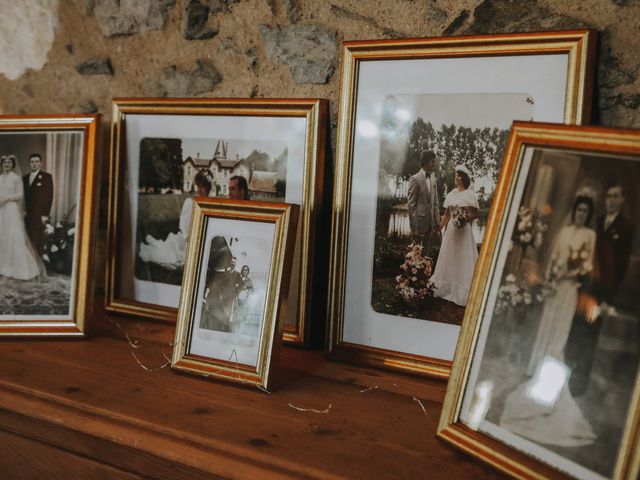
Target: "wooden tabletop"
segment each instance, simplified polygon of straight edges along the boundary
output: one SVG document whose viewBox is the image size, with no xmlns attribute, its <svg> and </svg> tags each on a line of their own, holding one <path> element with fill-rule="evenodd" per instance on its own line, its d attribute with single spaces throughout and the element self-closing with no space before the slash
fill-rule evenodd
<svg viewBox="0 0 640 480">
<path fill-rule="evenodd" d="M 219 478 L 501 478 L 499 474 L 434 438 L 446 383 L 326 361 L 321 352 L 288 348 L 282 349 L 283 381 L 270 395 L 254 388 L 231 385 L 209 379 L 176 373 L 168 366 L 174 327 L 99 314 L 92 336 L 86 340 L 28 340 L 6 339 L 0 341 L 0 429 L 24 439 L 28 453 L 34 451 L 32 462 L 45 461 L 47 455 L 35 452 L 43 444 L 122 473 L 122 479 L 143 477 L 181 479 Z M 0 434 L 0 445 L 12 441 Z M 0 456 L 0 468 L 7 457 Z"/>
</svg>

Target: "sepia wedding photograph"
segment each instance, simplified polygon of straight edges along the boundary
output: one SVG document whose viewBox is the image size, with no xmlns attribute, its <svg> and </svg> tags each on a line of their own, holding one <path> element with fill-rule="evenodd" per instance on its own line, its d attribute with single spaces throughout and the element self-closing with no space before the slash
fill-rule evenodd
<svg viewBox="0 0 640 480">
<path fill-rule="evenodd" d="M 498 443 L 494 448 L 512 458 L 504 468 L 518 468 L 527 457 L 579 479 L 629 478 L 619 472 L 631 467 L 634 437 L 627 436 L 637 428 L 639 417 L 632 407 L 638 403 L 638 367 L 640 363 L 640 305 L 638 294 L 640 279 L 640 226 L 635 219 L 640 205 L 640 195 L 635 187 L 640 176 L 640 135 L 594 127 L 588 129 L 550 124 L 515 122 L 499 190 L 503 192 L 494 211 L 500 216 L 491 218 L 489 246 L 480 260 L 482 266 L 473 288 L 478 296 L 464 326 L 451 378 L 458 383 L 463 368 L 470 369 L 460 391 L 447 394 L 439 434 L 449 440 L 456 427 L 447 423 L 456 416 L 452 409 L 453 395 L 461 395 L 460 423 Z M 487 449 L 480 457 L 495 458 Z M 502 445 L 521 453 L 515 456 Z M 472 344 L 474 352 L 466 354 Z"/>
<path fill-rule="evenodd" d="M 534 154 L 512 234 L 510 251 L 507 255 L 479 375 L 479 382 L 492 385 L 492 400 L 485 419 L 499 427 L 606 477 L 612 473 L 630 402 L 639 361 L 640 329 L 637 287 L 640 282 L 640 236 L 634 218 L 640 207 L 640 197 L 631 179 L 640 179 L 640 159 L 633 160 L 539 150 Z"/>
<path fill-rule="evenodd" d="M 200 318 L 193 321 L 199 328 L 193 332 L 197 338 L 192 347 L 192 353 L 197 353 L 199 343 L 217 344 L 216 353 L 213 357 L 219 360 L 251 365 L 256 365 L 265 308 L 265 303 L 272 239 L 265 237 L 237 236 L 220 234 L 214 236 L 209 243 L 208 250 L 204 252 L 203 263 L 207 265 L 203 291 L 201 297 Z M 247 230 L 253 230 L 253 224 Z"/>
<path fill-rule="evenodd" d="M 287 299 L 291 277 L 299 207 L 291 204 L 268 202 L 245 202 L 234 200 L 199 197 L 195 204 L 185 267 L 185 280 L 182 287 L 172 362 L 172 367 L 183 371 L 265 388 L 270 382 L 272 369 L 278 367 L 275 359 L 281 346 Z"/>
<path fill-rule="evenodd" d="M 83 131 L 40 131 L 36 132 L 0 132 L 0 320 L 48 318 L 55 319 L 70 318 L 73 308 L 74 276 L 77 253 L 76 226 L 78 221 L 83 153 Z"/>
<path fill-rule="evenodd" d="M 137 212 L 135 276 L 138 280 L 179 286 L 181 284 L 185 252 L 194 196 L 273 202 L 280 202 L 285 200 L 288 149 L 282 143 L 256 140 L 182 138 L 144 138 L 140 141 Z"/>
<path fill-rule="evenodd" d="M 321 219 L 319 206 L 324 194 L 324 159 L 328 102 L 320 99 L 139 98 L 135 99 L 115 98 L 113 102 L 109 179 L 109 213 L 107 223 L 106 309 L 111 312 L 128 314 L 170 323 L 175 323 L 178 311 L 188 232 L 194 198 L 200 197 L 246 201 L 250 203 L 287 203 L 299 205 L 304 219 L 299 225 L 284 340 L 289 343 L 308 344 L 312 329 L 311 315 L 323 315 L 320 310 L 323 300 L 312 286 L 315 268 L 325 268 L 315 260 L 316 245 L 314 241 Z"/>
<path fill-rule="evenodd" d="M 483 234 L 512 120 L 533 118 L 535 100 L 530 94 L 499 94 L 421 95 L 388 95 L 384 101 L 380 126 L 380 150 L 371 303 L 376 312 L 459 325 L 462 320 Z"/>
<path fill-rule="evenodd" d="M 584 81 L 595 55 L 592 31 L 577 30 L 560 32 L 403 39 L 395 43 L 380 40 L 345 42 L 343 49 L 343 78 L 336 169 L 329 297 L 330 319 L 330 355 L 335 359 L 447 379 L 469 300 L 470 290 L 480 252 L 485 243 L 486 226 L 511 125 L 514 120 L 577 123 L 589 117 L 590 83 Z"/>
</svg>

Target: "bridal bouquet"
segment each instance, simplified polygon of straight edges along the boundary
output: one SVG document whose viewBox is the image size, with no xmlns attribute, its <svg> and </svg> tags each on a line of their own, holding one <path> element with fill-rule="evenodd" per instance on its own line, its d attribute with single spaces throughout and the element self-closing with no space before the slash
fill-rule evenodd
<svg viewBox="0 0 640 480">
<path fill-rule="evenodd" d="M 454 207 L 451 212 L 452 220 L 454 226 L 458 228 L 463 228 L 468 222 L 468 215 L 466 207 Z"/>
<path fill-rule="evenodd" d="M 569 257 L 565 262 L 557 258 L 552 258 L 549 273 L 549 277 L 552 279 L 559 279 L 565 277 L 581 277 L 586 275 L 593 270 L 590 251 L 585 242 L 577 249 L 570 248 Z"/>
<path fill-rule="evenodd" d="M 405 257 L 404 263 L 400 265 L 401 273 L 396 278 L 396 289 L 405 302 L 409 304 L 413 304 L 423 300 L 429 296 L 433 296 L 434 290 L 434 284 L 428 279 L 432 276 L 433 263 L 431 258 L 422 255 L 423 246 L 418 243 L 410 243 L 409 250 Z"/>
</svg>

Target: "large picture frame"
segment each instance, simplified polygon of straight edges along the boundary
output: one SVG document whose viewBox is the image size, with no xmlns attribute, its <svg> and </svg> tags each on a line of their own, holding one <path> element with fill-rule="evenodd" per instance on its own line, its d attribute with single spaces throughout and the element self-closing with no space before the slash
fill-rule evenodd
<svg viewBox="0 0 640 480">
<path fill-rule="evenodd" d="M 297 250 L 294 255 L 294 274 L 285 329 L 285 341 L 296 344 L 307 344 L 315 299 L 312 288 L 315 256 L 314 240 L 321 213 L 323 186 L 327 101 L 316 99 L 117 99 L 113 100 L 108 233 L 108 256 L 106 286 L 106 309 L 111 312 L 170 322 L 176 319 L 189 213 L 187 198 L 197 193 L 196 174 L 203 171 L 209 178 L 209 195 L 223 198 L 229 196 L 233 176 L 243 176 L 252 200 L 287 202 L 301 205 Z"/>
<path fill-rule="evenodd" d="M 37 116 L 0 116 L 0 225 L 0 325 L 0 336 L 85 336 L 92 309 L 93 293 L 94 236 L 98 201 L 97 155 L 99 115 L 41 115 Z"/>
<path fill-rule="evenodd" d="M 586 30 L 556 32 L 393 40 L 344 42 L 336 175 L 333 208 L 328 323 L 328 349 L 330 358 L 439 378 L 448 377 L 474 267 L 511 122 L 516 119 L 578 124 L 589 121 L 595 46 L 595 32 Z M 465 261 L 452 260 L 455 242 L 447 236 L 458 237 L 464 243 Z"/>
<path fill-rule="evenodd" d="M 517 478 L 637 479 L 640 469 L 640 382 L 638 378 L 640 334 L 638 312 L 640 240 L 637 217 L 640 200 L 636 184 L 640 178 L 640 131 L 515 122 L 513 127 L 483 247 L 455 357 L 438 430 L 438 436 Z"/>
<path fill-rule="evenodd" d="M 175 339 L 172 368 L 267 389 L 273 377 L 272 372 L 277 365 L 277 353 L 281 343 L 283 323 L 289 285 L 299 209 L 297 205 L 274 203 L 232 201 L 199 197 L 195 202 Z"/>
</svg>

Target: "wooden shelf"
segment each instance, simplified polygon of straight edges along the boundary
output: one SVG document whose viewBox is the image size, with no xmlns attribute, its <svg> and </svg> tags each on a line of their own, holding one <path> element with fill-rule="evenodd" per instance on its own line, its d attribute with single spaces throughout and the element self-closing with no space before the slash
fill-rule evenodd
<svg viewBox="0 0 640 480">
<path fill-rule="evenodd" d="M 321 352 L 283 348 L 284 382 L 273 394 L 173 372 L 166 364 L 172 348 L 174 327 L 99 314 L 90 340 L 25 340 L 7 339 L 0 342 L 0 434 L 0 471 L 13 473 L 12 478 L 56 477 L 52 466 L 64 457 L 69 467 L 58 471 L 63 474 L 73 468 L 85 478 L 134 478 L 145 477 L 170 479 L 253 478 L 501 478 L 498 474 L 437 440 L 435 434 L 446 383 L 416 378 L 326 361 Z"/>
</svg>

